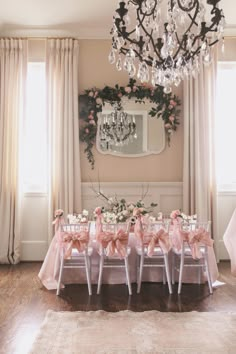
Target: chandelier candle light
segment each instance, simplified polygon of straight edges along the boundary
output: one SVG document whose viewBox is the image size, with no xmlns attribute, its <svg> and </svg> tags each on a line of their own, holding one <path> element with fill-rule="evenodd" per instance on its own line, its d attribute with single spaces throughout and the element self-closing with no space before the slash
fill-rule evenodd
<svg viewBox="0 0 236 354">
<path fill-rule="evenodd" d="M 119 71 L 123 69 L 127 71 L 130 77 L 136 76 L 143 83 L 150 81 L 153 86 L 159 85 L 164 86 L 164 93 L 170 93 L 172 84 L 178 86 L 182 80 L 191 75 L 195 76 L 199 71 L 201 62 L 208 64 L 211 62 L 211 47 L 223 38 L 223 33 L 225 21 L 223 10 L 219 8 L 219 4 L 220 0 L 206 0 L 207 5 L 203 6 L 205 1 L 201 0 L 128 0 L 124 1 L 120 1 L 113 17 L 113 26 L 111 31 L 112 39 L 112 47 L 109 57 L 109 62 L 112 64 L 116 63 L 116 67 Z M 209 23 L 205 20 L 209 17 Z"/>
</svg>

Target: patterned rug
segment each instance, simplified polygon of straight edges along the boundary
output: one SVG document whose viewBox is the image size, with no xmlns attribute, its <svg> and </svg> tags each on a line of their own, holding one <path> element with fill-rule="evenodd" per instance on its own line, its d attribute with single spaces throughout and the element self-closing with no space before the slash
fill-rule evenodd
<svg viewBox="0 0 236 354">
<path fill-rule="evenodd" d="M 47 353 L 54 354 L 150 354 L 221 354 L 236 354 L 236 314 L 232 313 L 218 313 L 214 312 L 210 313 L 193 312 L 181 313 L 166 313 L 155 311 L 139 312 L 123 311 L 114 313 L 102 311 L 88 312 L 60 312 L 48 311 L 39 333 L 30 352 L 32 354 L 43 354 Z"/>
</svg>

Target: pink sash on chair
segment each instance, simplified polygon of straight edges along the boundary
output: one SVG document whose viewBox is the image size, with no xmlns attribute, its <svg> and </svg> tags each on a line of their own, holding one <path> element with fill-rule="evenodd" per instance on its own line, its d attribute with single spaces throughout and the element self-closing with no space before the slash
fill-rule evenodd
<svg viewBox="0 0 236 354">
<path fill-rule="evenodd" d="M 127 254 L 128 237 L 128 233 L 121 229 L 116 232 L 117 233 L 101 231 L 98 235 L 97 238 L 98 242 L 102 245 L 102 247 L 106 249 L 106 255 L 109 257 L 115 256 L 116 251 L 121 258 L 125 258 Z"/>
<path fill-rule="evenodd" d="M 203 228 L 199 228 L 198 230 L 186 231 L 180 230 L 180 234 L 181 236 L 183 241 L 187 241 L 190 247 L 193 259 L 198 259 L 202 258 L 202 254 L 200 248 L 201 245 L 205 245 L 210 247 L 214 247 L 213 246 L 214 241 L 210 238 L 210 233 L 208 232 Z"/>
<path fill-rule="evenodd" d="M 168 253 L 171 249 L 172 246 L 170 241 L 169 234 L 163 229 L 161 229 L 157 231 L 159 232 L 153 233 L 153 232 L 145 234 L 144 239 L 144 244 L 148 246 L 147 251 L 147 255 L 151 258 L 154 253 L 155 249 L 155 247 L 159 246 L 164 254 Z"/>
<path fill-rule="evenodd" d="M 72 249 L 75 248 L 81 253 L 82 252 L 87 248 L 89 241 L 89 232 L 87 231 L 82 231 L 78 232 L 68 232 L 61 233 L 62 246 L 65 247 L 65 253 L 64 257 L 65 259 L 70 258 L 72 253 Z"/>
</svg>

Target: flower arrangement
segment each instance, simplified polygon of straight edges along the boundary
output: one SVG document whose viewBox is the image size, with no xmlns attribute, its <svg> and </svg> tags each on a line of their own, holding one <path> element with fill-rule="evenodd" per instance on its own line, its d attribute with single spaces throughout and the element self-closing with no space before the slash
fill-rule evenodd
<svg viewBox="0 0 236 354">
<path fill-rule="evenodd" d="M 98 215 L 102 215 L 103 222 L 108 223 L 112 223 L 125 222 L 130 219 L 132 225 L 134 224 L 138 216 L 148 216 L 149 218 L 149 213 L 152 213 L 154 209 L 157 205 L 157 203 L 152 203 L 148 206 L 145 206 L 143 200 L 145 196 L 141 199 L 136 202 L 128 202 L 123 198 L 119 199 L 115 196 L 116 197 L 108 197 L 101 191 L 99 186 L 99 191 L 95 191 L 98 197 L 101 197 L 106 203 L 106 207 L 95 207 L 94 213 L 95 219 Z"/>
<path fill-rule="evenodd" d="M 176 219 L 180 221 L 189 222 L 187 223 L 192 222 L 196 222 L 197 220 L 197 216 L 196 214 L 192 215 L 187 215 L 180 211 L 182 210 L 178 209 L 175 209 L 177 210 L 173 210 L 170 214 L 170 218 L 173 220 Z"/>
<path fill-rule="evenodd" d="M 77 214 L 68 214 L 68 220 L 70 224 L 73 224 L 84 223 L 88 222 L 88 218 L 89 212 L 85 209 L 81 212 L 83 213 Z"/>
<path fill-rule="evenodd" d="M 169 94 L 165 94 L 161 86 L 152 87 L 145 84 L 140 85 L 136 85 L 136 81 L 134 79 L 130 79 L 128 85 L 125 87 L 117 85 L 113 88 L 106 85 L 103 89 L 94 88 L 85 90 L 85 91 L 80 97 L 81 102 L 80 107 L 81 107 L 80 114 L 81 123 L 80 130 L 80 141 L 86 144 L 84 151 L 87 155 L 87 157 L 93 169 L 95 161 L 92 149 L 96 139 L 98 115 L 97 114 L 102 111 L 103 105 L 107 102 L 112 105 L 117 104 L 121 106 L 122 96 L 130 99 L 134 98 L 136 102 L 143 103 L 148 100 L 155 105 L 149 112 L 149 116 L 159 118 L 160 116 L 163 120 L 169 145 L 171 136 L 179 124 L 178 116 L 180 112 L 179 108 L 180 104 L 179 98 L 175 95 Z"/>
</svg>

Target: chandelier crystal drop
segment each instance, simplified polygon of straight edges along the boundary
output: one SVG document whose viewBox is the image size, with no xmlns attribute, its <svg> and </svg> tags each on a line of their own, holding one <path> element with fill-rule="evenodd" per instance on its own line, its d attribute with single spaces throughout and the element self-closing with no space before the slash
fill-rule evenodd
<svg viewBox="0 0 236 354">
<path fill-rule="evenodd" d="M 137 138 L 136 127 L 136 123 L 134 115 L 128 114 L 124 112 L 122 107 L 118 104 L 114 106 L 114 110 L 112 113 L 103 115 L 101 117 L 99 129 L 99 136 L 101 144 L 105 143 L 107 150 L 111 146 L 121 146 L 126 145 L 130 142 Z"/>
<path fill-rule="evenodd" d="M 136 75 L 142 83 L 150 82 L 154 86 L 159 85 L 164 86 L 164 93 L 170 93 L 173 85 L 179 86 L 180 82 L 190 75 L 195 76 L 199 71 L 201 61 L 205 64 L 210 64 L 211 60 L 211 47 L 223 38 L 223 34 L 225 23 L 224 11 L 218 7 L 221 0 L 127 0 L 118 2 L 118 6 L 113 17 L 113 25 L 111 30 L 112 40 L 112 47 L 109 57 L 110 64 L 116 64 L 117 70 L 126 70 L 131 78 Z"/>
</svg>

